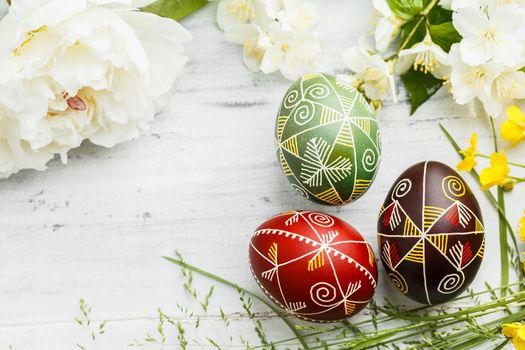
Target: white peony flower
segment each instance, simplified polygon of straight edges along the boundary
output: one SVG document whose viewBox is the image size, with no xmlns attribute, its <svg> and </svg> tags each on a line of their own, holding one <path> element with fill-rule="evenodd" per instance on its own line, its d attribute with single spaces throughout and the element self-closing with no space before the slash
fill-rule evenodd
<svg viewBox="0 0 525 350">
<path fill-rule="evenodd" d="M 401 27 L 405 22 L 394 16 L 386 0 L 373 0 L 372 2 L 373 6 L 376 11 L 374 22 L 375 26 L 374 36 L 376 44 L 376 50 L 381 51 L 387 49 L 390 44 L 397 36 Z"/>
<path fill-rule="evenodd" d="M 23 168 L 45 169 L 45 163 L 56 153 L 60 153 L 65 162 L 68 149 L 78 147 L 85 138 L 96 144 L 108 147 L 136 137 L 141 129 L 147 128 L 154 115 L 157 101 L 169 91 L 187 59 L 182 54 L 182 44 L 190 40 L 190 34 L 176 22 L 151 14 L 134 11 L 132 4 L 147 4 L 147 1 L 115 0 L 18 0 L 13 2 L 8 15 L 0 22 L 0 84 L 5 92 L 0 93 L 0 123 L 3 127 L 0 136 L 0 170 L 5 177 Z"/>
<path fill-rule="evenodd" d="M 431 38 L 428 34 L 422 42 L 417 43 L 409 49 L 403 50 L 399 53 L 396 65 L 396 72 L 399 74 L 404 74 L 412 67 L 425 73 L 430 73 L 439 79 L 443 79 L 450 74 L 450 64 L 448 55 L 440 46 L 433 43 Z"/>
<path fill-rule="evenodd" d="M 368 53 L 364 48 L 358 47 L 352 47 L 344 52 L 343 59 L 347 67 L 354 72 L 353 80 L 362 85 L 366 96 L 372 100 L 383 100 L 391 96 L 397 103 L 396 96 L 395 84 L 392 72 L 393 68 L 391 62 L 385 62 L 380 55 Z"/>
<path fill-rule="evenodd" d="M 514 5 L 506 5 L 508 6 L 496 7 L 489 6 L 487 11 L 477 8 L 464 8 L 453 14 L 453 24 L 463 38 L 460 44 L 460 51 L 463 61 L 470 65 L 475 66 L 486 63 L 490 60 L 508 66 L 512 66 L 516 65 L 523 55 L 524 48 L 522 40 L 524 34 L 522 30 L 522 13 L 516 9 Z"/>
</svg>

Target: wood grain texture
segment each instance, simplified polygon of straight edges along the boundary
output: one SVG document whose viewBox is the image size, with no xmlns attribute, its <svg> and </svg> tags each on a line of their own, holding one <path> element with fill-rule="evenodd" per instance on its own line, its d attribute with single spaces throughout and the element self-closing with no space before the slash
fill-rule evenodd
<svg viewBox="0 0 525 350">
<path fill-rule="evenodd" d="M 443 122 L 464 145 L 473 131 L 479 132 L 481 149 L 491 149 L 487 120 L 469 117 L 466 109 L 455 105 L 443 90 L 410 118 L 406 96 L 400 95 L 401 103 L 386 105 L 380 115 L 384 152 L 377 179 L 365 196 L 352 205 L 334 208 L 311 203 L 294 192 L 283 175 L 274 153 L 273 134 L 276 111 L 289 83 L 277 75 L 252 74 L 243 66 L 239 47 L 226 43 L 215 23 L 215 3 L 211 5 L 182 22 L 195 37 L 186 49 L 191 61 L 178 81 L 167 107 L 140 139 L 109 149 L 86 144 L 72 153 L 67 167 L 55 159 L 46 173 L 26 171 L 0 183 L 0 191 L 3 201 L 0 214 L 0 350 L 12 345 L 17 350 L 42 349 L 73 349 L 78 342 L 89 345 L 86 333 L 72 321 L 78 314 L 78 301 L 82 296 L 93 305 L 93 319 L 108 320 L 107 333 L 93 349 L 126 349 L 129 343 L 155 331 L 156 307 L 162 307 L 168 314 L 175 314 L 176 303 L 196 305 L 184 292 L 179 270 L 161 259 L 161 255 L 172 255 L 177 248 L 188 261 L 254 290 L 258 288 L 251 277 L 247 262 L 249 238 L 256 227 L 273 214 L 290 209 L 321 210 L 340 217 L 355 226 L 376 249 L 376 221 L 379 208 L 392 183 L 405 168 L 419 161 L 433 159 L 454 165 L 458 159 L 436 124 Z M 332 0 L 322 2 L 322 41 L 325 48 L 325 71 L 332 73 L 343 72 L 342 52 L 346 47 L 356 44 L 359 36 L 370 32 L 370 4 L 356 1 Z M 219 288 L 214 299 L 212 315 L 204 319 L 200 336 L 229 340 L 221 331 L 217 309 L 220 305 L 232 318 L 231 333 L 251 334 L 252 324 L 247 321 L 235 293 Z M 467 179 L 480 201 L 487 229 L 487 254 L 473 288 L 482 289 L 485 280 L 496 286 L 499 282 L 497 216 L 468 174 Z M 522 188 L 508 196 L 509 219 L 515 224 L 525 205 Z M 386 295 L 394 301 L 410 303 L 390 285 L 381 269 L 377 300 Z M 270 334 L 280 338 L 290 335 L 278 320 L 268 324 Z M 509 151 L 510 157 L 525 162 L 522 148 Z M 209 284 L 199 279 L 195 284 L 204 291 Z M 267 311 L 256 304 L 257 311 Z"/>
</svg>

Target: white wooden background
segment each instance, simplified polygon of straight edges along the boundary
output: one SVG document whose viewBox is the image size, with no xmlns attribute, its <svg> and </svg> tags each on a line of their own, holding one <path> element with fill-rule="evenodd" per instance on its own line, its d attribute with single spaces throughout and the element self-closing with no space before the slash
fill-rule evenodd
<svg viewBox="0 0 525 350">
<path fill-rule="evenodd" d="M 443 161 L 453 166 L 458 159 L 438 128 L 438 122 L 444 123 L 464 145 L 473 130 L 479 132 L 481 148 L 490 150 L 489 128 L 485 119 L 469 117 L 466 109 L 454 105 L 445 92 L 441 92 L 410 118 L 406 98 L 401 91 L 399 104 L 385 106 L 380 116 L 384 149 L 383 160 L 375 183 L 364 197 L 352 205 L 336 208 L 314 205 L 294 192 L 282 174 L 274 153 L 273 138 L 274 118 L 279 103 L 289 83 L 277 75 L 265 76 L 247 71 L 241 62 L 240 48 L 226 43 L 215 24 L 215 4 L 182 21 L 195 37 L 186 49 L 191 60 L 176 87 L 169 105 L 141 138 L 109 150 L 87 144 L 72 153 L 67 167 L 55 160 L 45 174 L 28 170 L 0 183 L 0 349 L 75 349 L 78 342 L 90 349 L 126 349 L 133 339 L 143 339 L 146 333 L 155 334 L 157 306 L 178 318 L 175 306 L 177 302 L 199 310 L 184 291 L 179 269 L 160 258 L 179 249 L 188 261 L 257 291 L 248 268 L 247 257 L 248 241 L 254 229 L 269 216 L 290 209 L 322 210 L 340 217 L 354 225 L 375 246 L 376 215 L 392 181 L 407 167 L 418 161 L 430 159 Z M 370 5 L 362 1 L 332 0 L 322 3 L 322 41 L 325 48 L 326 72 L 339 73 L 344 69 L 341 56 L 344 49 L 357 43 L 358 36 L 370 32 Z M 252 324 L 243 313 L 236 294 L 220 286 L 216 291 L 208 316 L 204 316 L 197 336 L 203 339 L 207 336 L 229 345 L 228 333 L 238 345 L 238 333 L 253 340 Z M 467 174 L 466 179 L 474 187 L 483 208 L 487 230 L 487 253 L 474 287 L 481 289 L 485 280 L 498 285 L 499 265 L 496 214 Z M 93 320 L 108 320 L 105 334 L 92 345 L 85 330 L 74 323 L 81 296 L 93 306 Z M 524 187 L 507 197 L 510 216 L 514 224 L 525 207 Z M 385 295 L 401 303 L 408 303 L 391 285 L 380 270 L 380 281 L 376 294 L 379 301 Z M 278 319 L 264 324 L 276 339 L 290 335 Z M 219 305 L 231 316 L 231 325 L 226 332 L 217 316 Z M 525 161 L 523 147 L 509 152 L 516 161 Z M 196 285 L 204 293 L 209 283 L 197 278 Z M 170 330 L 170 349 L 178 348 L 172 338 L 175 333 Z M 192 321 L 182 318 L 190 329 Z"/>
</svg>

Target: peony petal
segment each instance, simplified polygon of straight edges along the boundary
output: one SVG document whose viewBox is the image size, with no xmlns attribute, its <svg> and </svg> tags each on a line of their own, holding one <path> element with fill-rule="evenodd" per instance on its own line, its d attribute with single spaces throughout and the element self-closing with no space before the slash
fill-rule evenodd
<svg viewBox="0 0 525 350">
<path fill-rule="evenodd" d="M 148 59 L 150 68 L 149 73 L 150 79 L 147 89 L 152 99 L 156 99 L 164 95 L 169 91 L 188 60 L 183 54 L 183 44 L 191 41 L 191 34 L 178 23 L 172 20 L 159 17 L 154 15 L 137 12 L 128 12 L 123 14 L 124 20 L 134 28 L 139 38 Z"/>
</svg>

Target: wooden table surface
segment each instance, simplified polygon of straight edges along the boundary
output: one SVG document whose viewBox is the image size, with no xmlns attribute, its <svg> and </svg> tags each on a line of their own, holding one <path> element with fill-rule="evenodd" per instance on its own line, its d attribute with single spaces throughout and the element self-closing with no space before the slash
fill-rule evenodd
<svg viewBox="0 0 525 350">
<path fill-rule="evenodd" d="M 78 343 L 89 349 L 126 349 L 130 343 L 156 333 L 158 307 L 186 326 L 189 338 L 199 338 L 200 347 L 190 340 L 189 348 L 211 348 L 205 337 L 211 337 L 228 349 L 232 335 L 234 344 L 239 344 L 238 334 L 256 342 L 253 325 L 242 308 L 236 292 L 217 286 L 206 316 L 184 289 L 180 270 L 160 257 L 179 250 L 188 261 L 255 291 L 257 287 L 248 269 L 247 256 L 248 242 L 254 229 L 269 216 L 290 209 L 322 210 L 347 220 L 360 231 L 376 250 L 376 221 L 379 208 L 392 182 L 407 167 L 419 161 L 431 159 L 455 165 L 457 156 L 439 130 L 438 123 L 446 125 L 462 144 L 466 144 L 471 132 L 479 132 L 481 149 L 491 149 L 487 119 L 469 117 L 467 109 L 454 105 L 446 91 L 442 91 L 410 118 L 407 98 L 401 90 L 399 104 L 387 104 L 380 114 L 384 155 L 376 181 L 366 195 L 354 204 L 341 207 L 327 207 L 311 203 L 294 192 L 282 173 L 274 152 L 273 133 L 276 110 L 289 83 L 278 75 L 253 74 L 244 67 L 239 47 L 226 43 L 215 23 L 215 3 L 181 22 L 192 32 L 194 39 L 186 48 L 190 61 L 176 86 L 168 106 L 139 139 L 110 149 L 86 145 L 71 153 L 67 167 L 54 159 L 46 173 L 26 171 L 0 182 L 0 192 L 3 204 L 0 208 L 0 349 L 75 349 Z M 325 51 L 325 72 L 343 73 L 342 53 L 346 47 L 356 44 L 359 36 L 370 32 L 371 6 L 363 1 L 330 0 L 321 5 L 321 36 Z M 486 280 L 496 286 L 499 282 L 499 252 L 496 214 L 471 178 L 465 175 L 482 205 L 487 231 L 487 254 L 473 287 L 480 290 Z M 84 298 L 93 308 L 90 316 L 94 323 L 107 319 L 106 332 L 93 345 L 87 331 L 72 320 L 79 315 L 79 298 Z M 290 333 L 275 316 L 256 303 L 254 310 L 259 312 L 272 339 L 287 338 Z M 508 196 L 509 217 L 514 224 L 525 207 L 524 188 L 518 189 Z M 400 303 L 408 303 L 389 283 L 380 269 L 380 281 L 376 294 L 378 302 L 385 296 Z M 177 304 L 187 306 L 202 316 L 196 333 L 192 328 L 196 318 L 177 311 Z M 194 283 L 202 300 L 210 283 L 196 276 Z M 178 349 L 175 330 L 169 330 L 167 349 Z M 509 152 L 511 159 L 525 162 L 523 147 Z M 227 314 L 230 324 L 226 331 L 220 318 L 219 307 Z M 158 344 L 145 348 L 160 349 Z"/>
</svg>

